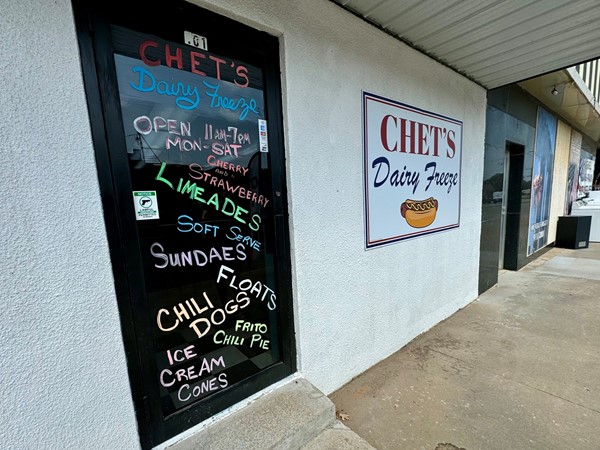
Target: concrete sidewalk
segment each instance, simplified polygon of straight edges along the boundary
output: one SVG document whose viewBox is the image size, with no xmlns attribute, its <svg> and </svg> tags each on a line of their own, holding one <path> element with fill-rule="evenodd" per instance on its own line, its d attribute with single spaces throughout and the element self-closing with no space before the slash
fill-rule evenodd
<svg viewBox="0 0 600 450">
<path fill-rule="evenodd" d="M 517 449 L 600 449 L 600 244 L 592 244 L 589 249 L 571 250 L 554 248 L 520 271 L 501 273 L 499 283 L 470 305 L 416 339 L 400 351 L 375 366 L 330 396 L 338 409 L 351 417 L 344 423 L 379 450 L 422 449 L 426 450 L 463 448 L 468 450 Z"/>
</svg>

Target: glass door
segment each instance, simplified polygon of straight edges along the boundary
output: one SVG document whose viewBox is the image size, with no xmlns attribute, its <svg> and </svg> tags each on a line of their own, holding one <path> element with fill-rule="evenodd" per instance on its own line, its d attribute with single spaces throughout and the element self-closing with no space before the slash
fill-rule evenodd
<svg viewBox="0 0 600 450">
<path fill-rule="evenodd" d="M 76 3 L 85 78 L 108 228 L 133 393 L 136 403 L 143 447 L 152 447 L 295 371 L 291 305 L 290 270 L 277 39 L 186 3 L 176 3 L 143 16 L 110 10 L 90 9 Z"/>
<path fill-rule="evenodd" d="M 510 151 L 505 150 L 504 164 L 501 205 L 500 228 L 499 258 L 499 268 L 500 270 L 504 269 L 504 256 L 506 240 L 507 203 L 508 197 L 508 185 L 510 166 Z"/>
</svg>

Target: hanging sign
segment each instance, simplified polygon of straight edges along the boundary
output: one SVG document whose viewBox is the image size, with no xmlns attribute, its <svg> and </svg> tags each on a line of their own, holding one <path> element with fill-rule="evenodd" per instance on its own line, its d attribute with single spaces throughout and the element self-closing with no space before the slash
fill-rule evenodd
<svg viewBox="0 0 600 450">
<path fill-rule="evenodd" d="M 363 118 L 366 244 L 367 249 L 415 237 L 459 227 L 460 218 L 460 193 L 462 142 L 462 122 L 363 91 Z"/>
</svg>

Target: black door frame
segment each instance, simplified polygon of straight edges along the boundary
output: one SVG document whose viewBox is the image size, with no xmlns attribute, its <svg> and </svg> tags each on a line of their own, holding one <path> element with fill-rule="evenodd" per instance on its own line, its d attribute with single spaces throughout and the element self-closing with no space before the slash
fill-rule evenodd
<svg viewBox="0 0 600 450">
<path fill-rule="evenodd" d="M 146 363 L 152 347 L 148 321 L 144 319 L 145 295 L 138 239 L 127 239 L 136 224 L 130 197 L 130 185 L 126 155 L 113 151 L 123 147 L 123 136 L 112 48 L 110 41 L 110 24 L 117 24 L 139 32 L 170 37 L 182 32 L 185 25 L 180 22 L 167 20 L 169 14 L 164 3 L 158 13 L 147 14 L 154 2 L 131 2 L 126 10 L 110 8 L 100 3 L 92 7 L 86 0 L 73 0 L 73 4 L 82 63 L 82 67 L 106 227 L 132 393 L 142 447 L 146 449 L 157 445 L 296 371 L 296 361 L 291 284 L 291 271 L 282 115 L 279 46 L 277 38 L 181 0 L 168 3 L 168 9 L 175 17 L 190 20 L 201 16 L 203 31 L 208 37 L 226 29 L 221 35 L 221 45 L 232 57 L 259 61 L 265 75 L 265 101 L 268 111 L 269 149 L 272 158 L 273 204 L 276 235 L 277 282 L 281 325 L 282 361 L 239 383 L 233 388 L 192 405 L 164 420 L 160 408 L 160 403 L 153 379 L 156 375 Z M 145 10 L 141 16 L 126 17 L 127 11 L 134 11 L 136 5 Z M 116 183 L 129 183 L 124 189 Z M 212 47 L 211 51 L 219 53 L 220 49 Z"/>
</svg>

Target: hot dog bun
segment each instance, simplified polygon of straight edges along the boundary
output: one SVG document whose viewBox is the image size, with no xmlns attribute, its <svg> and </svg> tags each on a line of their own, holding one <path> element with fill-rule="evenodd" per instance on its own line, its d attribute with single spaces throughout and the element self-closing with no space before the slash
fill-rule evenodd
<svg viewBox="0 0 600 450">
<path fill-rule="evenodd" d="M 434 222 L 437 213 L 438 205 L 438 201 L 432 197 L 424 200 L 415 200 L 407 199 L 401 206 L 401 215 L 411 227 L 418 228 L 422 228 L 428 226 Z"/>
</svg>

